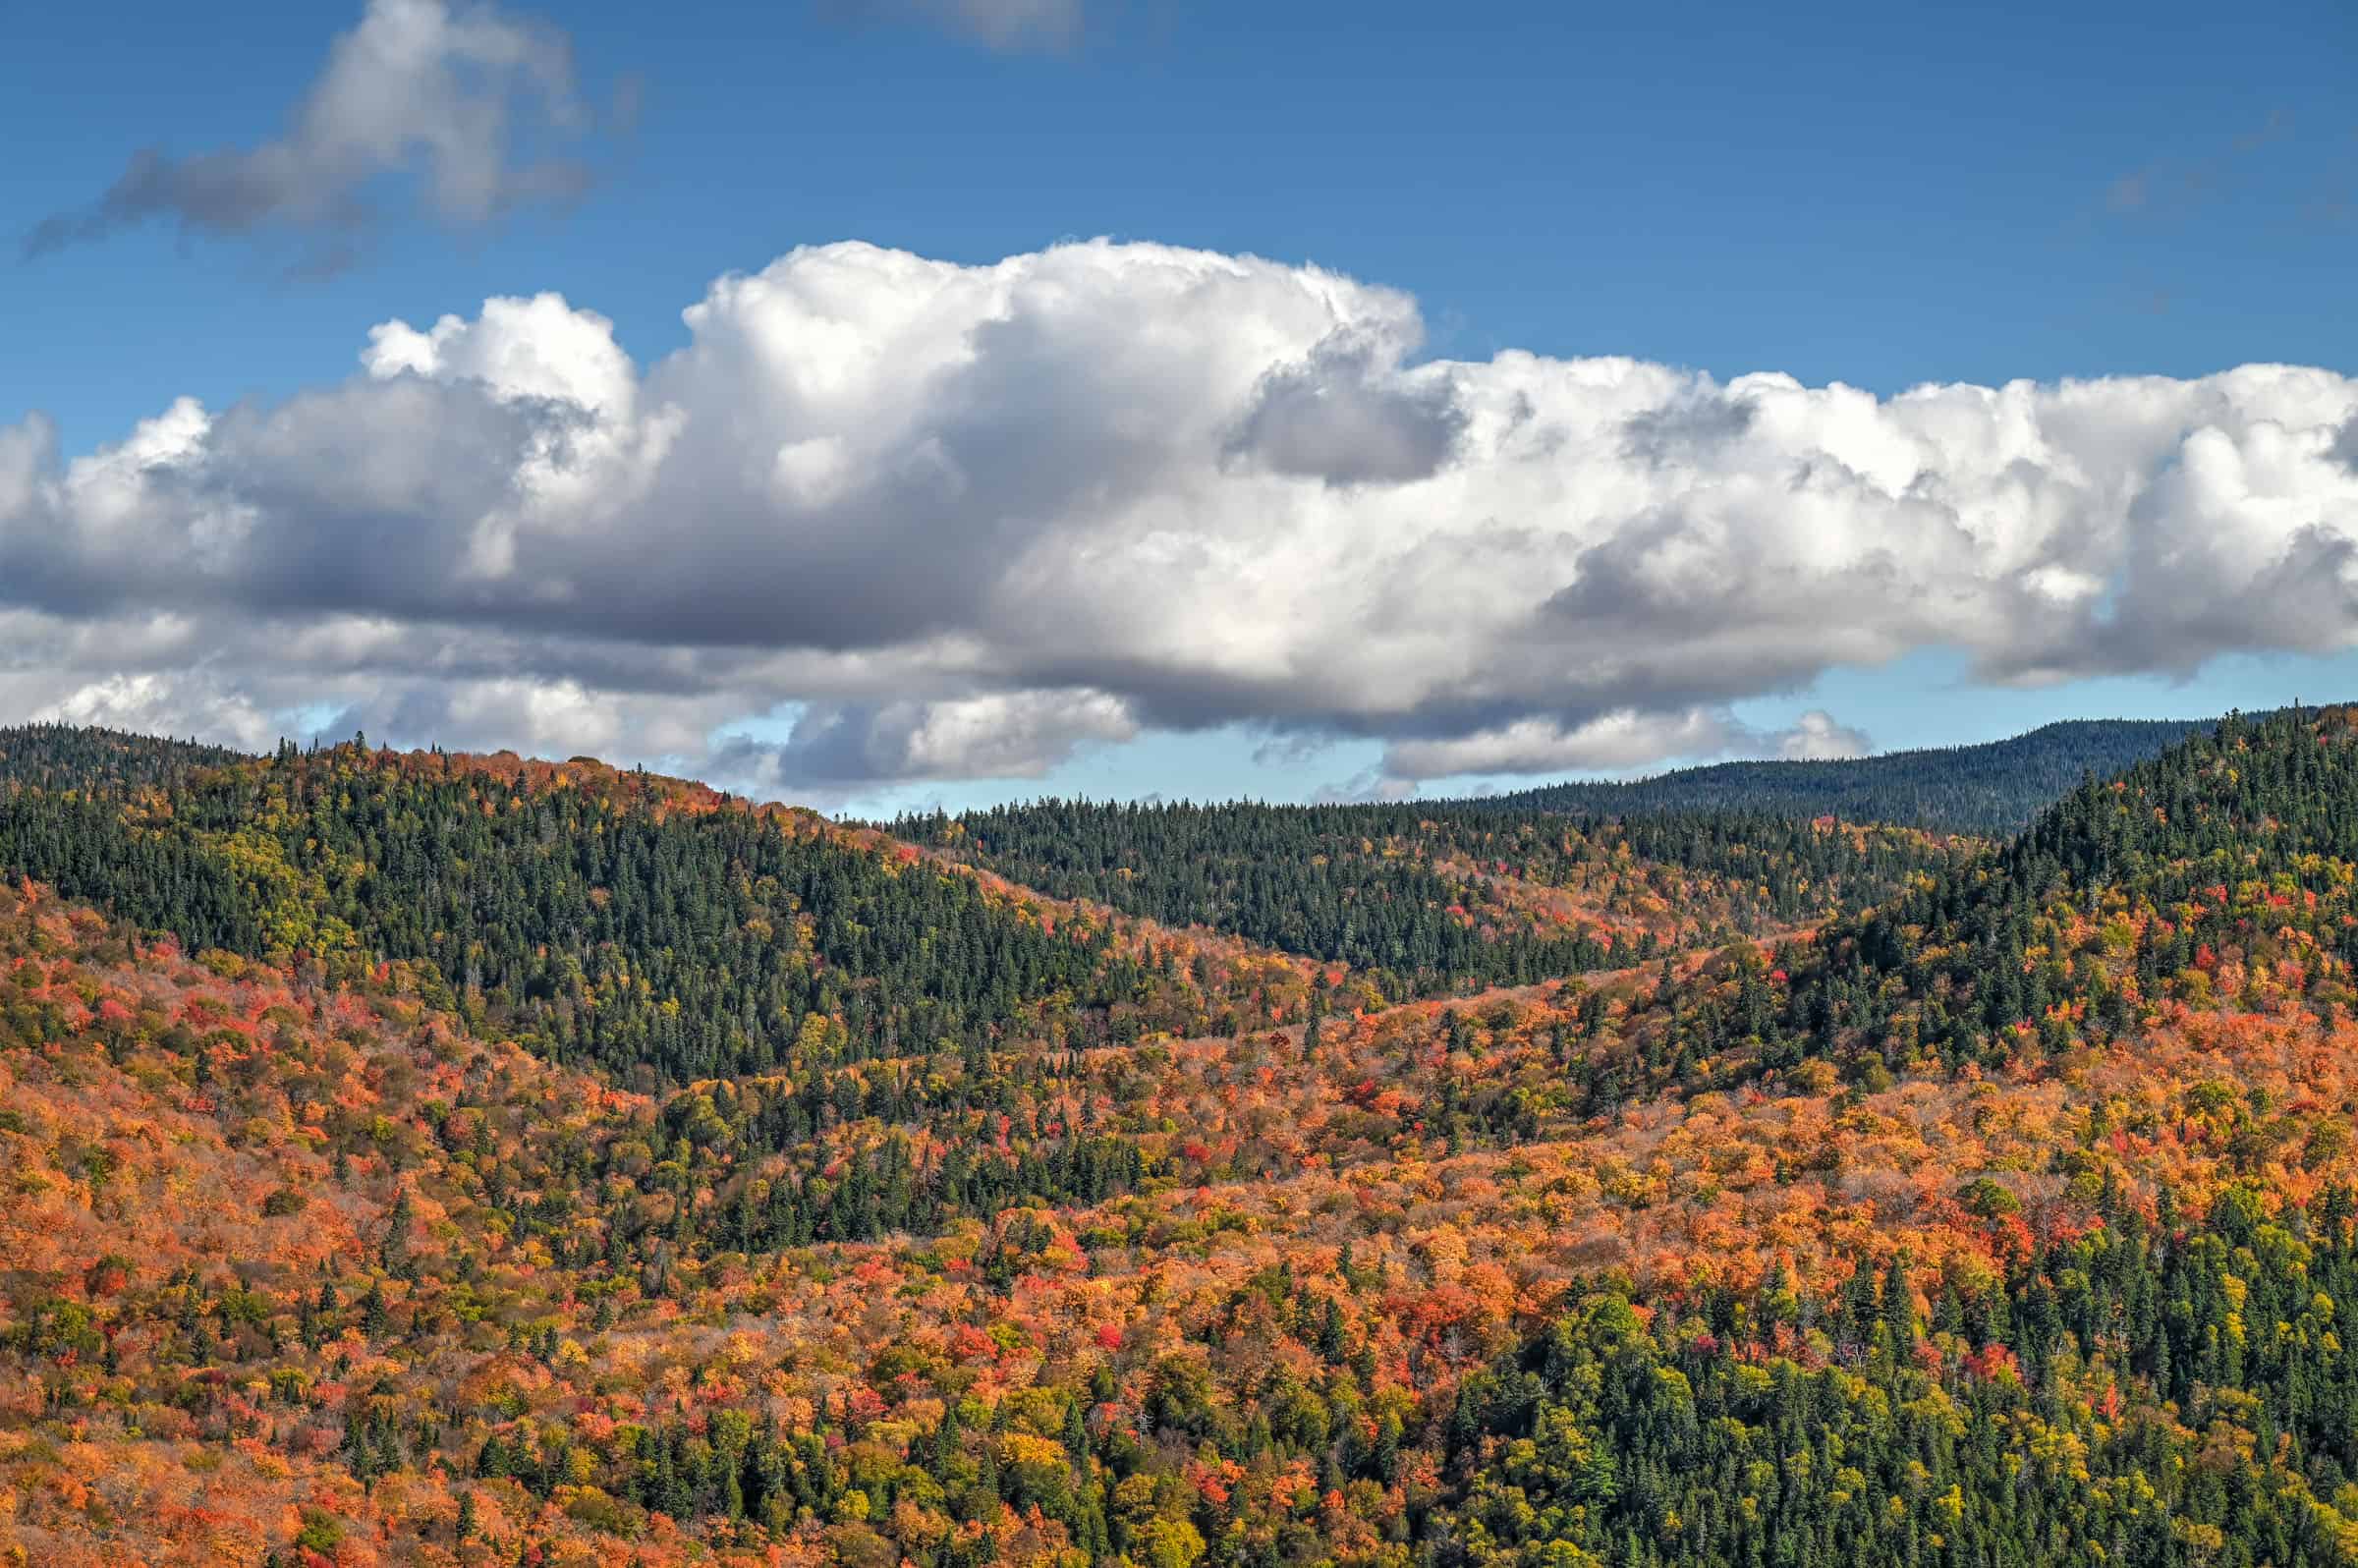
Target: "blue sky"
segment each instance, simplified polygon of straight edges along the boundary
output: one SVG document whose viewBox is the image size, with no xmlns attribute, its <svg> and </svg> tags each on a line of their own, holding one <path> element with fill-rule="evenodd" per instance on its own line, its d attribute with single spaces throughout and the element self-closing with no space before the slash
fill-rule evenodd
<svg viewBox="0 0 2358 1568">
<path fill-rule="evenodd" d="M 287 225 L 223 237 L 149 222 L 9 265 L 0 425 L 44 413 L 66 457 L 114 441 L 178 396 L 265 406 L 353 375 L 371 325 L 476 313 L 486 297 L 555 291 L 612 320 L 615 340 L 644 367 L 691 341 L 680 313 L 725 272 L 758 270 L 796 247 L 851 239 L 977 266 L 1094 235 L 1317 264 L 1414 297 L 1425 334 L 1412 360 L 1620 356 L 1730 377 L 1762 369 L 1891 395 L 1918 383 L 2141 375 L 2188 378 L 2267 361 L 2358 372 L 2358 312 L 2347 308 L 2358 236 L 2358 19 L 2342 4 L 1970 8 L 1660 6 L 1604 18 L 1564 6 L 1134 4 L 1085 4 L 1073 39 L 1000 47 L 916 6 L 572 6 L 559 14 L 593 132 L 561 139 L 597 176 L 575 202 L 459 226 L 410 213 L 401 174 L 367 186 L 383 215 L 334 276 L 292 278 L 314 239 Z M 357 7 L 259 3 L 234 15 L 143 4 L 23 11 L 0 57 L 0 140 L 15 150 L 0 230 L 88 207 L 140 148 L 249 147 L 277 136 Z M 1883 747 L 1989 738 L 2070 713 L 2190 713 L 2358 690 L 2346 656 L 2229 646 L 2201 668 L 2095 676 L 2028 689 L 1978 684 L 1966 653 L 1929 644 L 1869 670 L 1837 664 L 1783 691 L 1726 695 L 1727 712 L 1767 733 L 1820 707 Z M 872 778 L 836 798 L 862 809 L 1040 792 L 1303 795 L 1378 769 L 1387 737 L 1369 733 L 1305 756 L 1250 717 L 1192 730 L 1150 721 L 1128 740 L 1086 740 L 1033 776 Z M 790 735 L 797 704 L 785 700 L 719 727 L 760 739 Z"/>
</svg>

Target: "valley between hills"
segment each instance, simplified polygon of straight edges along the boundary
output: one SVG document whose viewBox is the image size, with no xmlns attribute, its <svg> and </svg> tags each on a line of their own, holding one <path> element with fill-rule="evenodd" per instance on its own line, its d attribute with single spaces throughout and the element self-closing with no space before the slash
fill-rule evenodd
<svg viewBox="0 0 2358 1568">
<path fill-rule="evenodd" d="M 1058 803 L 858 825 L 593 761 L 285 746 L 273 756 L 56 725 L 0 734 L 0 1562 L 316 1564 L 1367 1565 L 1371 1566 L 2358 1564 L 2358 711 L 2328 707 L 2182 725 L 2059 725 L 1993 749 L 1717 769 L 1476 801 L 1319 807 Z"/>
</svg>

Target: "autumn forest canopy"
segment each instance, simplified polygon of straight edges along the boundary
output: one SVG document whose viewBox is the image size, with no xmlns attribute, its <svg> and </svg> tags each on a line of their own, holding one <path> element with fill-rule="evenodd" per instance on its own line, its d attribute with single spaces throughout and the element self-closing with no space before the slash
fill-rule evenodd
<svg viewBox="0 0 2358 1568">
<path fill-rule="evenodd" d="M 2346 308 L 2358 190 L 2350 6 L 2011 11 L 1624 8 L 1313 0 L 1254 8 L 1102 0 L 797 0 L 761 5 L 340 0 L 236 17 L 156 0 L 0 22 L 0 147 L 8 277 L 0 374 L 0 1568 L 2358 1568 L 2358 312 Z"/>
<path fill-rule="evenodd" d="M 0 1563 L 1122 1565 L 1126 1568 L 1766 1568 L 2358 1565 L 2358 709 L 2301 708 L 2200 725 L 2060 724 L 1989 748 L 1715 768 L 1472 801 L 1321 806 L 1056 801 L 854 824 L 590 760 L 283 745 L 273 756 L 56 724 L 0 730 Z"/>
</svg>

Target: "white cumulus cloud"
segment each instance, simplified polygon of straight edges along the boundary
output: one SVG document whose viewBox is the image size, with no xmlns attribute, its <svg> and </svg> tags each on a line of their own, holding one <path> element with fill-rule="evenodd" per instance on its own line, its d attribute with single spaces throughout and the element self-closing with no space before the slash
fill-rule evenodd
<svg viewBox="0 0 2358 1568">
<path fill-rule="evenodd" d="M 968 266 L 854 243 L 809 248 L 716 282 L 685 311 L 687 346 L 642 365 L 593 310 L 549 294 L 368 333 L 356 375 L 274 403 L 208 410 L 159 391 L 156 415 L 111 446 L 67 458 L 40 418 L 0 430 L 0 700 L 25 712 L 86 692 L 133 692 L 162 718 L 335 708 L 387 738 L 590 750 L 739 769 L 788 793 L 913 778 L 1038 775 L 1080 746 L 1240 722 L 1276 743 L 1377 740 L 1382 779 L 1626 767 L 1705 755 L 1852 756 L 1867 742 L 1823 712 L 1780 737 L 1747 730 L 1733 706 L 1929 647 L 1961 650 L 1982 682 L 2023 684 L 2144 671 L 2183 676 L 2231 651 L 2333 652 L 2358 643 L 2358 382 L 2326 369 L 2256 364 L 2202 377 L 1926 385 L 1890 397 L 1766 372 L 1727 379 L 1623 358 L 1424 360 L 1414 300 L 1318 266 L 1100 240 Z M 783 742 L 713 741 L 777 712 L 801 714 Z"/>
<path fill-rule="evenodd" d="M 1789 760 L 1838 760 L 1864 756 L 1873 751 L 1872 743 L 1864 732 L 1838 723 L 1831 714 L 1823 709 L 1813 709 L 1802 713 L 1792 728 L 1774 737 L 1776 756 Z"/>
</svg>

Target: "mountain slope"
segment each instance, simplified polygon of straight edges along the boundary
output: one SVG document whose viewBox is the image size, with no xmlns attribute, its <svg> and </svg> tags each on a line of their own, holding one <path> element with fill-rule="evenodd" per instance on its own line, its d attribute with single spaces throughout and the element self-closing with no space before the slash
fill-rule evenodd
<svg viewBox="0 0 2358 1568">
<path fill-rule="evenodd" d="M 0 1059 L 12 1184 L 1 1199 L 0 1538 L 45 1565 L 139 1561 L 560 1562 L 991 1560 L 1346 1561 L 1600 1562 L 1769 1560 L 1817 1540 L 1865 1561 L 1992 1560 L 2170 1563 L 2245 1541 L 2276 1563 L 2334 1563 L 2353 1527 L 2358 1369 L 2330 1315 L 2358 1283 L 2348 1192 L 2358 1034 L 2290 1012 L 2228 1025 L 2196 1017 L 2081 1062 L 2069 1079 L 1676 1099 L 1589 1123 L 1536 1098 L 1590 1009 L 1643 1007 L 1647 977 L 1207 1040 L 1097 1054 L 1052 1104 L 1204 1148 L 1191 1176 L 1097 1202 L 1017 1205 L 939 1234 L 748 1243 L 742 1222 L 778 1166 L 728 1151 L 743 1093 L 711 1085 L 659 1104 L 477 1038 L 389 983 L 364 995 L 220 958 L 200 967 L 41 894 L 0 894 Z M 2021 1469 L 2044 1478 L 2035 1508 L 2008 1504 Z M 996 1126 L 921 1110 L 918 1129 Z"/>
<path fill-rule="evenodd" d="M 915 851 L 786 809 L 757 809 L 695 785 L 599 767 L 337 748 L 202 771 L 169 792 L 132 799 L 28 790 L 0 812 L 0 869 L 43 879 L 189 943 L 285 962 L 298 954 L 339 976 L 391 960 L 421 965 L 432 998 L 525 1036 L 552 1056 L 650 1074 L 648 1084 L 984 1043 L 1013 1029 L 1105 1039 L 1155 1028 L 1196 1029 L 1238 1008 L 1301 1007 L 1309 967 L 1169 934 L 923 861 Z"/>
<path fill-rule="evenodd" d="M 1721 812 L 1587 823 L 1444 806 L 1125 805 L 1049 800 L 964 813 L 902 817 L 889 831 L 955 861 L 994 869 L 1018 881 L 1174 924 L 1201 924 L 1370 973 L 1390 996 L 1445 993 L 1470 981 L 1512 985 L 1654 957 L 1664 951 L 1799 926 L 1887 894 L 1910 875 L 1976 849 L 1911 831 Z"/>
<path fill-rule="evenodd" d="M 2168 1002 L 2255 1010 L 2280 1001 L 2328 1015 L 2358 1000 L 2350 982 L 2358 939 L 2358 709 L 2336 708 L 2229 719 L 2111 780 L 2088 782 L 2058 802 L 1989 865 L 1928 880 L 1864 918 L 1830 929 L 1785 1020 L 1791 1034 L 1838 1039 L 1894 1067 L 1928 1056 L 1994 1062 L 2034 1046 L 2052 1055 L 2088 1038 L 2107 1039 L 2157 1020 Z"/>
<path fill-rule="evenodd" d="M 2358 727 L 2349 708 L 2230 719 L 2116 778 L 2076 789 L 1999 853 L 1924 874 L 1879 906 L 1829 922 L 1807 938 L 1783 941 L 1734 986 L 1662 980 L 1644 1007 L 1606 1021 L 1567 1065 L 1568 1082 L 1597 1107 L 1677 1091 L 1722 1090 L 1827 1068 L 1870 1090 L 1910 1072 L 2038 1072 L 2084 1049 L 2141 1037 L 2184 1011 L 2257 1013 L 2287 1007 L 2329 1019 L 2358 1006 Z"/>
</svg>

